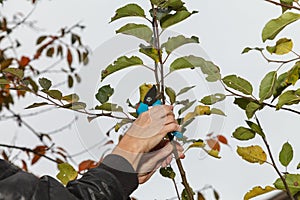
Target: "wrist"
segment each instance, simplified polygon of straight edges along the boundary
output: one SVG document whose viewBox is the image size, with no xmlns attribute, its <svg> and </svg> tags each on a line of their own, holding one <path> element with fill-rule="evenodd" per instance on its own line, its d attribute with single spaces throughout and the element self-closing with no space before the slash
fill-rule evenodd
<svg viewBox="0 0 300 200">
<path fill-rule="evenodd" d="M 133 167 L 136 170 L 143 153 L 144 153 L 144 148 L 142 144 L 139 143 L 138 144 L 136 139 L 132 138 L 132 136 L 124 135 L 124 137 L 122 139 L 112 152 L 112 154 L 120 155 L 121 156 L 125 158 Z"/>
</svg>

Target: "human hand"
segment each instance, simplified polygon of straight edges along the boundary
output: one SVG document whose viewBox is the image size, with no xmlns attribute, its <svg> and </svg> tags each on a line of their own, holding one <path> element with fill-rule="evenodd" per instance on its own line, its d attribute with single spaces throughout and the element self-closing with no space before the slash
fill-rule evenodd
<svg viewBox="0 0 300 200">
<path fill-rule="evenodd" d="M 174 141 L 162 141 L 161 143 L 157 145 L 154 149 L 158 149 L 159 150 L 155 150 L 143 155 L 138 166 L 137 170 L 139 183 L 142 184 L 149 180 L 150 178 L 155 172 L 158 168 L 163 167 L 167 167 L 171 162 L 173 158 L 172 152 L 174 151 L 173 144 L 170 142 L 175 143 L 177 154 L 181 159 L 185 157 L 183 153 L 184 150 L 182 146 L 178 143 Z"/>
<path fill-rule="evenodd" d="M 180 127 L 175 119 L 172 109 L 174 107 L 166 105 L 156 106 L 141 114 L 128 130 L 112 153 L 121 155 L 129 161 L 136 171 L 139 164 L 140 159 L 142 158 L 143 154 L 147 153 L 160 143 L 167 133 L 175 131 L 179 131 Z"/>
</svg>

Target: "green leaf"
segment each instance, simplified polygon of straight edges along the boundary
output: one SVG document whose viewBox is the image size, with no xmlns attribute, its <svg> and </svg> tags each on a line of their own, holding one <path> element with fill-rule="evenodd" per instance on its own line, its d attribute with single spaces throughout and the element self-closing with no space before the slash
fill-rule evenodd
<svg viewBox="0 0 300 200">
<path fill-rule="evenodd" d="M 264 42 L 269 39 L 270 40 L 274 39 L 278 33 L 288 25 L 300 19 L 300 14 L 289 12 L 285 12 L 287 13 L 283 13 L 279 18 L 273 19 L 268 22 L 263 29 L 262 34 L 262 38 L 263 42 Z"/>
<path fill-rule="evenodd" d="M 293 4 L 294 0 L 280 0 L 281 5 L 282 4 L 281 8 L 282 6 L 282 13 L 283 13 L 287 10 L 288 10 L 292 9 L 289 7 L 294 5 Z"/>
<path fill-rule="evenodd" d="M 145 13 L 144 11 L 139 5 L 135 4 L 128 4 L 126 5 L 116 10 L 116 11 L 115 15 L 111 18 L 111 22 L 112 22 L 118 19 L 126 17 L 145 17 Z"/>
<path fill-rule="evenodd" d="M 38 107 L 46 105 L 50 105 L 46 102 L 43 102 L 39 103 L 34 103 L 31 105 L 26 107 L 25 109 L 29 109 Z"/>
<path fill-rule="evenodd" d="M 212 95 L 206 96 L 203 98 L 202 98 L 200 102 L 206 105 L 212 105 L 218 102 L 223 101 L 226 97 L 226 95 L 219 93 L 217 93 Z"/>
<path fill-rule="evenodd" d="M 183 7 L 184 3 L 180 0 L 171 0 L 163 1 L 163 4 L 161 0 L 157 0 L 161 3 L 160 4 L 159 6 L 163 8 L 168 8 L 168 9 L 177 11 L 178 10 L 184 10 L 184 5 Z"/>
<path fill-rule="evenodd" d="M 282 108 L 283 105 L 287 105 L 298 104 L 300 101 L 299 88 L 298 90 L 294 91 L 296 90 L 290 90 L 285 92 L 279 96 L 278 102 L 276 106 L 276 108 L 277 110 L 281 108 Z"/>
<path fill-rule="evenodd" d="M 111 96 L 113 95 L 114 91 L 113 87 L 112 89 L 110 85 L 106 85 L 102 86 L 101 88 L 99 88 L 98 92 L 95 96 L 98 101 L 102 104 L 108 101 Z"/>
<path fill-rule="evenodd" d="M 254 145 L 247 147 L 237 147 L 237 151 L 238 155 L 239 155 L 245 160 L 251 163 L 257 163 L 261 164 L 265 163 L 267 159 L 267 155 L 266 154 L 260 146 L 257 145 L 253 146 Z"/>
<path fill-rule="evenodd" d="M 20 79 L 22 79 L 24 76 L 24 71 L 22 69 L 14 68 L 7 68 L 1 71 L 3 71 L 3 72 L 12 74 L 13 75 L 19 78 Z"/>
<path fill-rule="evenodd" d="M 181 200 L 190 200 L 188 196 L 188 192 L 187 194 L 186 188 L 184 188 L 181 194 Z M 189 189 L 192 191 L 193 195 L 196 194 L 194 193 L 192 188 Z"/>
<path fill-rule="evenodd" d="M 80 98 L 79 97 L 77 94 L 73 93 L 74 94 L 70 94 L 62 97 L 62 100 L 66 101 L 70 103 L 78 102 Z"/>
<path fill-rule="evenodd" d="M 67 108 L 73 110 L 81 110 L 85 109 L 87 105 L 83 102 L 72 102 L 74 103 L 67 104 L 62 107 Z"/>
<path fill-rule="evenodd" d="M 262 102 L 266 99 L 270 98 L 272 96 L 274 88 L 277 78 L 277 72 L 275 71 L 271 71 L 263 78 L 260 84 L 259 94 L 260 100 L 260 102 Z"/>
<path fill-rule="evenodd" d="M 170 104 L 173 105 L 176 100 L 176 95 L 174 90 L 170 87 L 166 87 L 165 90 L 165 91 L 168 96 L 170 100 Z"/>
<path fill-rule="evenodd" d="M 249 140 L 254 138 L 255 136 L 255 132 L 253 130 L 243 127 L 239 127 L 234 131 L 233 136 L 233 137 L 239 140 Z"/>
<path fill-rule="evenodd" d="M 282 38 L 277 41 L 275 46 L 267 46 L 267 50 L 272 54 L 274 53 L 278 55 L 283 55 L 288 53 L 292 51 L 293 45 L 293 43 L 291 39 L 283 38 Z"/>
<path fill-rule="evenodd" d="M 38 83 L 39 81 L 40 86 L 45 90 L 49 90 L 52 85 L 51 81 L 46 78 L 39 78 Z"/>
<path fill-rule="evenodd" d="M 192 38 L 187 38 L 182 35 L 180 35 L 178 36 L 169 38 L 167 42 L 163 43 L 161 47 L 166 49 L 167 54 L 169 54 L 176 49 L 186 44 L 193 43 L 199 43 L 199 38 L 195 36 L 190 37 Z"/>
<path fill-rule="evenodd" d="M 171 166 L 167 167 L 164 168 L 162 166 L 159 171 L 162 176 L 167 178 L 174 179 L 176 175 Z"/>
<path fill-rule="evenodd" d="M 113 64 L 109 65 L 106 69 L 101 72 L 101 80 L 102 80 L 113 73 L 126 68 L 133 66 L 139 65 L 143 65 L 143 61 L 139 58 L 135 56 L 130 57 L 122 56 L 123 57 L 119 57 Z"/>
<path fill-rule="evenodd" d="M 10 82 L 8 80 L 1 78 L 0 79 L 0 85 L 10 84 Z"/>
<path fill-rule="evenodd" d="M 241 109 L 246 110 L 247 105 L 251 102 L 249 99 L 245 98 L 235 98 L 234 104 L 238 105 Z"/>
<path fill-rule="evenodd" d="M 74 81 L 73 77 L 70 75 L 68 75 L 68 87 L 71 88 L 73 87 Z"/>
<path fill-rule="evenodd" d="M 297 168 L 298 169 L 300 169 L 300 163 L 298 163 Z"/>
<path fill-rule="evenodd" d="M 287 76 L 285 80 L 287 86 L 288 83 L 289 84 L 295 85 L 296 83 L 299 79 L 300 66 L 300 62 L 296 62 L 294 66 L 287 72 Z"/>
<path fill-rule="evenodd" d="M 210 82 L 215 82 L 221 79 L 221 76 L 219 67 L 214 64 L 210 61 L 206 61 L 206 60 L 200 57 L 195 57 L 197 56 L 189 55 L 191 56 L 187 56 L 176 59 L 170 66 L 170 70 L 171 72 L 177 70 L 189 68 L 193 69 L 196 67 L 200 67 L 203 73 L 207 75 L 206 80 Z"/>
<path fill-rule="evenodd" d="M 189 87 L 185 87 L 180 90 L 176 96 L 182 95 L 183 94 L 194 88 L 196 86 L 187 86 Z"/>
<path fill-rule="evenodd" d="M 59 90 L 50 90 L 46 91 L 43 91 L 52 98 L 59 100 L 62 100 L 63 95 L 62 94 Z"/>
<path fill-rule="evenodd" d="M 150 43 L 151 39 L 152 41 L 152 36 L 153 34 L 152 29 L 147 26 L 143 24 L 139 24 L 129 23 L 127 24 L 116 31 L 116 33 L 120 33 L 128 35 L 134 36 L 147 42 Z"/>
<path fill-rule="evenodd" d="M 272 101 L 280 95 L 287 87 L 291 85 L 291 83 L 287 83 L 288 72 L 284 72 L 286 73 L 281 74 L 276 81 L 275 84 L 273 92 L 273 99 Z"/>
<path fill-rule="evenodd" d="M 287 167 L 293 158 L 293 149 L 291 145 L 287 142 L 284 144 L 283 144 L 282 148 L 279 154 L 279 160 L 281 164 L 285 167 Z"/>
<path fill-rule="evenodd" d="M 262 105 L 259 104 L 254 102 L 250 102 L 246 107 L 246 115 L 248 118 L 248 119 L 252 118 L 257 110 L 262 109 Z"/>
<path fill-rule="evenodd" d="M 188 103 L 183 107 L 180 109 L 179 108 L 178 114 L 180 115 L 192 106 L 196 101 L 196 100 L 193 101 Z"/>
<path fill-rule="evenodd" d="M 149 45 L 151 46 L 146 46 L 142 44 L 140 46 L 139 52 L 143 53 L 144 54 L 152 59 L 157 63 L 159 62 L 159 53 L 157 49 L 153 48 L 153 46 Z"/>
<path fill-rule="evenodd" d="M 241 92 L 247 95 L 251 95 L 253 91 L 252 85 L 246 80 L 242 78 L 235 75 L 228 75 L 222 79 L 225 85 L 226 85 L 231 88 Z"/>
<path fill-rule="evenodd" d="M 300 174 L 286 174 L 285 176 L 285 180 L 292 195 L 294 195 L 298 192 L 300 191 Z M 274 185 L 277 189 L 286 190 L 285 186 L 280 178 L 278 178 L 274 183 Z"/>
<path fill-rule="evenodd" d="M 226 116 L 226 114 L 221 110 L 216 108 L 212 108 L 210 111 L 211 114 L 221 115 L 222 116 Z"/>
<path fill-rule="evenodd" d="M 246 121 L 246 122 L 251 129 L 256 133 L 263 137 L 264 139 L 265 137 L 265 135 L 262 129 L 259 125 L 255 123 L 250 121 Z"/>
<path fill-rule="evenodd" d="M 6 59 L 0 62 L 0 70 L 3 70 L 9 67 L 12 63 L 14 59 L 12 58 L 8 58 L 10 59 Z"/>
<path fill-rule="evenodd" d="M 70 164 L 66 163 L 60 163 L 62 164 L 58 164 L 59 173 L 55 176 L 65 185 L 70 181 L 75 180 L 77 177 L 78 173 Z"/>
<path fill-rule="evenodd" d="M 247 48 L 244 48 L 241 54 L 244 54 L 254 50 L 257 51 L 261 52 L 265 49 L 263 48 L 257 47 L 253 48 L 249 47 L 245 47 Z"/>
<path fill-rule="evenodd" d="M 182 21 L 189 17 L 193 14 L 197 13 L 197 11 L 193 11 L 191 14 L 189 11 L 183 10 L 182 11 L 178 11 L 174 13 L 176 14 L 169 14 L 164 17 L 160 20 L 160 25 L 162 29 L 165 29 L 169 27 Z"/>
<path fill-rule="evenodd" d="M 248 200 L 258 196 L 272 191 L 276 189 L 275 188 L 270 186 L 265 186 L 267 187 L 263 188 L 261 186 L 258 186 L 254 187 L 244 195 L 244 200 Z"/>
<path fill-rule="evenodd" d="M 103 104 L 99 106 L 95 106 L 97 107 L 94 109 L 98 110 L 111 111 L 119 112 L 123 112 L 123 108 L 122 107 L 117 105 L 118 104 L 114 104 L 106 102 L 106 103 Z"/>
</svg>

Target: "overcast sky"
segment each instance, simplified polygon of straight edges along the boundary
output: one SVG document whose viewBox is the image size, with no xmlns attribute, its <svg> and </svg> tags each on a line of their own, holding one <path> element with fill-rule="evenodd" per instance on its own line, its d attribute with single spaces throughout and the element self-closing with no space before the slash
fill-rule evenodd
<svg viewBox="0 0 300 200">
<path fill-rule="evenodd" d="M 222 75 L 237 74 L 253 83 L 255 90 L 255 94 L 258 94 L 258 84 L 266 72 L 276 69 L 274 65 L 270 65 L 262 59 L 258 53 L 250 53 L 246 55 L 240 55 L 245 46 L 263 46 L 261 38 L 261 30 L 267 21 L 280 15 L 281 9 L 261 0 L 239 0 L 215 1 L 191 0 L 185 5 L 191 10 L 200 11 L 184 22 L 172 27 L 169 34 L 183 34 L 188 36 L 197 35 L 200 40 L 200 46 L 190 46 L 176 53 L 177 55 L 190 54 L 197 54 L 211 60 L 221 68 Z M 135 52 L 138 42 L 127 37 L 115 37 L 115 29 L 129 21 L 123 20 L 109 24 L 110 19 L 114 14 L 115 9 L 124 5 L 129 1 L 87 0 L 83 1 L 75 0 L 42 0 L 39 4 L 30 19 L 37 20 L 37 26 L 41 27 L 45 32 L 56 32 L 61 27 L 81 22 L 87 27 L 83 33 L 83 40 L 94 52 L 90 65 L 82 70 L 83 84 L 76 87 L 76 92 L 80 93 L 84 99 L 93 105 L 95 92 L 100 84 L 100 73 L 102 69 L 123 53 L 129 55 Z M 199 150 L 190 150 L 183 161 L 187 174 L 188 179 L 193 189 L 198 190 L 207 185 L 212 185 L 220 194 L 222 200 L 240 200 L 246 192 L 254 186 L 259 185 L 263 186 L 270 185 L 277 179 L 275 171 L 268 165 L 251 164 L 244 161 L 236 155 L 236 145 L 244 146 L 262 143 L 258 138 L 247 142 L 240 142 L 230 137 L 235 128 L 245 124 L 246 115 L 232 104 L 233 100 L 229 98 L 225 103 L 219 105 L 227 114 L 226 118 L 213 117 L 200 119 L 195 125 L 196 130 L 193 136 L 203 138 L 208 132 L 213 131 L 225 135 L 229 140 L 231 147 L 222 146 L 220 160 L 204 156 Z M 294 124 L 299 124 L 299 117 L 282 111 L 278 112 L 267 109 L 258 115 L 269 140 L 275 156 L 277 158 L 282 144 L 288 141 L 294 146 L 294 160 L 291 164 L 291 170 L 295 169 L 299 159 L 297 142 L 300 137 Z M 72 152 L 77 152 L 95 143 L 95 140 L 101 140 L 106 127 L 107 120 L 101 120 L 88 124 L 83 116 L 79 116 L 80 118 L 76 126 L 60 135 L 55 136 L 57 142 Z M 149 182 L 141 186 L 134 194 L 137 199 L 150 200 L 156 199 L 160 200 L 176 196 L 171 181 L 163 178 L 157 173 Z M 200 98 L 216 90 L 222 91 L 220 85 L 210 85 L 205 82 L 201 73 L 187 73 L 170 76 L 167 82 L 178 87 L 183 84 L 196 84 L 197 86 L 191 96 Z M 133 97 L 136 91 L 135 84 L 153 79 L 140 71 L 133 71 L 120 77 L 116 77 L 112 83 L 123 95 Z M 30 123 L 39 130 L 51 130 L 73 119 L 73 113 L 64 114 L 60 111 L 55 111 L 36 118 L 29 118 Z M 28 140 L 23 128 L 12 131 L 12 124 L 2 122 L 5 131 L 0 135 L 1 141 L 8 142 L 14 133 L 18 133 L 19 144 L 32 144 L 33 140 Z M 17 11 L 25 13 L 29 12 L 31 8 L 30 4 L 23 0 L 9 0 L 1 10 L 2 14 L 10 14 Z M 24 28 L 17 36 L 26 40 L 23 51 L 29 54 L 32 50 L 35 39 L 43 33 Z M 57 171 L 54 166 L 40 164 L 31 169 L 39 174 L 49 174 L 54 175 Z M 101 149 L 97 149 L 77 159 L 80 160 L 101 156 Z M 299 35 L 299 30 L 294 27 L 292 32 L 290 28 L 281 35 L 293 38 Z M 138 3 L 149 10 L 148 0 Z M 32 100 L 27 100 L 17 109 L 21 111 L 24 106 Z M 299 50 L 299 45 L 295 42 L 295 51 Z M 176 180 L 180 186 L 179 173 Z M 173 168 L 177 169 L 175 163 Z M 142 75 L 133 76 L 139 73 Z M 105 83 L 110 83 L 107 79 Z M 117 99 L 123 97 L 113 97 Z"/>
</svg>

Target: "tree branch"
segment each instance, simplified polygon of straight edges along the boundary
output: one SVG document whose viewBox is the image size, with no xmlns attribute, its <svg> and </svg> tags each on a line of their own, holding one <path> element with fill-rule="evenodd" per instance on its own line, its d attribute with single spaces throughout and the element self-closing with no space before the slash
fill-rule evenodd
<svg viewBox="0 0 300 200">
<path fill-rule="evenodd" d="M 11 149 L 17 149 L 25 152 L 29 152 L 34 153 L 34 154 L 45 158 L 49 160 L 58 164 L 60 162 L 58 162 L 54 159 L 48 156 L 35 151 L 31 149 L 30 148 L 17 146 L 4 144 L 0 144 L 0 147 L 3 147 Z"/>
<path fill-rule="evenodd" d="M 274 0 L 264 0 L 267 2 L 280 6 L 287 8 L 293 9 L 300 10 L 300 8 L 295 6 L 292 6 L 288 5 L 273 1 Z"/>
</svg>

